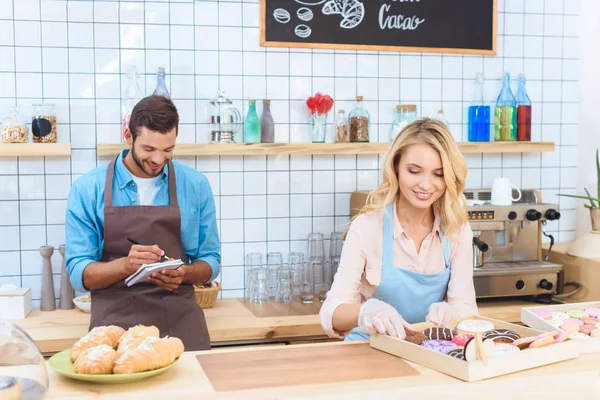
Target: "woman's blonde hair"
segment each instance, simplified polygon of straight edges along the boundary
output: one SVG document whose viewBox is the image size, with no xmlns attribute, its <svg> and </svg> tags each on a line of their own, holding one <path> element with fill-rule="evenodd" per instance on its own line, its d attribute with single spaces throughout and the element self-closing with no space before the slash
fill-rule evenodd
<svg viewBox="0 0 600 400">
<path fill-rule="evenodd" d="M 400 195 L 398 180 L 398 167 L 402 154 L 409 145 L 427 143 L 440 154 L 446 186 L 445 191 L 433 205 L 441 220 L 441 226 L 446 237 L 452 237 L 467 220 L 466 201 L 463 193 L 467 171 L 466 161 L 452 135 L 445 124 L 436 120 L 425 118 L 409 123 L 395 138 L 384 160 L 382 171 L 382 181 L 379 187 L 369 193 L 365 206 L 360 211 L 358 215 L 364 214 L 387 206 L 396 202 Z"/>
</svg>

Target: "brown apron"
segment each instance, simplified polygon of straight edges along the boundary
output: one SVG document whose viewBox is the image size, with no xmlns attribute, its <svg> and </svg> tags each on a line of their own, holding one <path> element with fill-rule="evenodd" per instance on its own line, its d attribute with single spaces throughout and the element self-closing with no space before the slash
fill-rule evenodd
<svg viewBox="0 0 600 400">
<path fill-rule="evenodd" d="M 116 325 L 127 329 L 138 324 L 153 325 L 159 328 L 162 337 L 167 335 L 177 337 L 183 341 L 186 351 L 210 349 L 210 339 L 203 310 L 196 304 L 193 285 L 183 283 L 173 293 L 146 281 L 127 287 L 123 280 L 105 289 L 92 292 L 90 329 L 104 325 Z M 112 188 L 115 160 L 109 166 L 106 178 L 104 217 L 104 244 L 101 262 L 106 262 L 128 256 L 131 246 L 127 238 L 131 237 L 144 244 L 157 244 L 170 257 L 186 260 L 181 240 L 181 219 L 176 192 L 176 180 L 174 167 L 169 160 L 169 181 L 168 185 L 170 202 L 170 206 L 113 206 L 113 193 Z"/>
</svg>

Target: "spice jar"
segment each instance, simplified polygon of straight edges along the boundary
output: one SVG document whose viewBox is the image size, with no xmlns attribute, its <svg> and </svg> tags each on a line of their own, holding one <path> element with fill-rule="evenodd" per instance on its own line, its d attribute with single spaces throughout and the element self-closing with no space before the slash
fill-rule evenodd
<svg viewBox="0 0 600 400">
<path fill-rule="evenodd" d="M 28 132 L 25 121 L 21 117 L 21 116 L 17 107 L 11 107 L 7 118 L 4 120 L 2 128 L 2 142 L 7 144 L 10 143 L 28 143 Z"/>
<path fill-rule="evenodd" d="M 349 130 L 350 142 L 369 142 L 369 127 L 370 115 L 368 111 L 364 108 L 363 103 L 363 96 L 356 96 L 356 108 L 352 110 L 349 114 Z"/>
<path fill-rule="evenodd" d="M 345 114 L 345 110 L 338 110 L 338 116 L 336 120 L 336 142 L 340 143 L 349 142 L 349 136 L 348 129 L 349 131 L 348 121 Z"/>
<path fill-rule="evenodd" d="M 57 143 L 57 123 L 55 109 L 55 104 L 33 104 L 33 112 L 31 129 L 33 136 L 33 143 Z"/>
</svg>

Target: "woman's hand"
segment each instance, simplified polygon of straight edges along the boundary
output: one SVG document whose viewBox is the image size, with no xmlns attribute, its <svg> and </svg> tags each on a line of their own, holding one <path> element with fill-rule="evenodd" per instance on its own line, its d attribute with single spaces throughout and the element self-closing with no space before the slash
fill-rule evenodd
<svg viewBox="0 0 600 400">
<path fill-rule="evenodd" d="M 452 305 L 445 302 L 441 302 L 437 303 L 434 303 L 429 307 L 428 314 L 425 321 L 434 323 L 441 326 L 447 326 L 451 321 L 464 316 L 477 315 L 476 311 L 471 310 L 471 307 L 459 305 Z"/>
<path fill-rule="evenodd" d="M 373 334 L 377 333 L 387 335 L 401 339 L 406 338 L 405 327 L 411 327 L 403 319 L 393 306 L 374 298 L 372 298 L 363 303 L 360 308 L 358 322 L 359 329 L 366 333 Z"/>
</svg>

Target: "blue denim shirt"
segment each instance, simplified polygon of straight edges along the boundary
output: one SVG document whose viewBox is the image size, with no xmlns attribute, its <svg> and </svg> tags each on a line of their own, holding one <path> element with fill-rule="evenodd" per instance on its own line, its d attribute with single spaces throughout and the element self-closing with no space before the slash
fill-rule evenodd
<svg viewBox="0 0 600 400">
<path fill-rule="evenodd" d="M 82 176 L 73 183 L 68 200 L 65 225 L 66 235 L 66 265 L 74 289 L 78 291 L 87 291 L 83 284 L 83 272 L 88 264 L 100 261 L 104 242 L 104 192 L 108 165 L 97 168 Z M 220 243 L 217 229 L 215 204 L 210 185 L 206 177 L 201 173 L 180 163 L 172 161 L 177 177 L 177 195 L 181 216 L 181 237 L 184 250 L 190 264 L 199 260 L 207 262 L 213 270 L 210 280 L 214 280 L 220 272 Z M 118 157 L 115 163 L 115 175 L 113 181 L 113 206 L 134 206 L 139 204 L 137 189 L 130 173 L 125 166 L 123 160 L 129 150 L 124 150 Z M 168 180 L 169 169 L 167 164 L 158 182 L 159 190 L 153 202 L 154 207 L 169 205 Z"/>
</svg>

